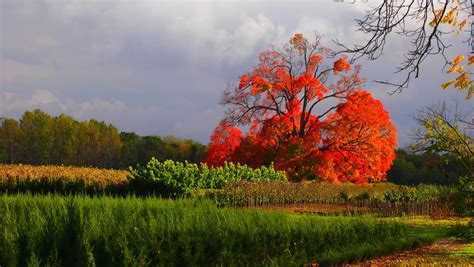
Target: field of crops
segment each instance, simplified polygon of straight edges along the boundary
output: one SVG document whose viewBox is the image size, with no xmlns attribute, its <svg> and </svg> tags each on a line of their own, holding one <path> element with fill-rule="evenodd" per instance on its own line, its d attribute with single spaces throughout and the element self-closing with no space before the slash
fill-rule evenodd
<svg viewBox="0 0 474 267">
<path fill-rule="evenodd" d="M 425 215 L 436 217 L 451 216 L 455 214 L 454 207 L 454 201 L 456 197 L 455 187 L 430 185 L 406 186 L 401 186 L 388 183 L 377 183 L 365 185 L 345 184 L 331 184 L 312 182 L 291 183 L 275 181 L 269 182 L 240 182 L 229 182 L 222 190 L 208 190 L 196 191 L 195 195 L 204 195 L 214 199 L 218 204 L 223 206 L 259 208 L 276 210 L 290 210 L 320 213 L 341 213 L 374 214 L 382 216 Z"/>
<path fill-rule="evenodd" d="M 122 170 L 114 170 L 85 167 L 47 166 L 17 165 L 0 165 L 0 191 L 14 192 L 23 191 L 37 192 L 78 193 L 76 192 L 97 193 L 106 191 L 111 192 L 121 190 L 128 182 L 128 178 L 129 172 Z"/>
<path fill-rule="evenodd" d="M 160 162 L 153 159 L 147 165 L 134 167 L 128 171 L 56 166 L 0 165 L 0 266 L 32 265 L 63 266 L 120 265 L 184 266 L 191 265 L 223 265 L 240 266 L 269 265 L 300 266 L 307 263 L 334 264 L 357 261 L 408 248 L 429 241 L 425 235 L 413 235 L 412 229 L 400 223 L 379 218 L 385 216 L 428 215 L 432 218 L 454 215 L 452 204 L 456 192 L 453 187 L 424 185 L 414 186 L 400 186 L 388 183 L 376 183 L 367 185 L 341 184 L 328 184 L 312 182 L 292 183 L 287 181 L 284 173 L 276 171 L 271 167 L 255 169 L 231 163 L 219 168 L 170 161 Z"/>
<path fill-rule="evenodd" d="M 285 173 L 276 171 L 272 167 L 255 169 L 231 163 L 222 167 L 212 168 L 202 165 L 169 161 L 161 162 L 153 159 L 146 165 L 132 168 L 128 171 L 78 167 L 17 165 L 0 165 L 0 192 L 19 192 L 100 195 L 158 195 L 164 197 L 203 196 L 214 199 L 220 206 L 240 207 L 245 206 L 249 207 L 268 206 L 287 209 L 293 206 L 304 206 L 315 212 L 328 209 L 320 205 L 339 207 L 335 211 L 346 213 L 367 213 L 385 216 L 414 215 L 446 216 L 453 215 L 453 206 L 454 192 L 453 187 L 421 185 L 415 187 L 394 185 L 389 183 L 377 183 L 366 185 L 342 184 L 330 184 L 310 182 L 292 183 L 286 181 Z"/>
<path fill-rule="evenodd" d="M 185 162 L 176 162 L 169 160 L 162 162 L 152 158 L 146 166 L 137 166 L 128 170 L 112 170 L 82 167 L 48 166 L 16 165 L 0 165 L 0 192 L 21 192 L 44 193 L 75 194 L 82 193 L 91 194 L 105 194 L 122 195 L 135 194 L 146 195 L 151 194 L 169 197 L 180 197 L 188 194 L 191 190 L 204 189 L 221 189 L 229 182 L 242 181 L 252 182 L 263 181 L 286 181 L 286 177 L 284 172 L 274 170 L 272 166 L 255 169 L 237 164 L 229 163 L 222 167 L 210 168 L 204 164 L 198 165 Z"/>
<path fill-rule="evenodd" d="M 186 266 L 193 265 L 258 266 L 276 264 L 284 266 L 300 266 L 305 263 L 333 264 L 358 260 L 410 247 L 421 240 L 407 237 L 406 227 L 397 223 L 381 223 L 370 217 L 328 217 L 293 215 L 282 213 L 246 211 L 230 209 L 218 209 L 212 201 L 192 200 L 162 200 L 154 198 L 127 198 L 64 196 L 35 196 L 19 194 L 10 196 L 3 194 L 0 198 L 0 264 L 7 266 L 25 265 L 78 266 L 104 265 L 125 266 L 135 265 Z"/>
</svg>

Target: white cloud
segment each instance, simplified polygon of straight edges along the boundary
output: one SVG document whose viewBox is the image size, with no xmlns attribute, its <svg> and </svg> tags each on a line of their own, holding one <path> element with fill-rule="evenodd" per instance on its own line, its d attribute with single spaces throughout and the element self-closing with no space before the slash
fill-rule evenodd
<svg viewBox="0 0 474 267">
<path fill-rule="evenodd" d="M 15 83 L 25 84 L 39 80 L 46 79 L 52 75 L 53 71 L 43 65 L 22 63 L 17 61 L 8 59 L 4 60 L 0 60 L 0 67 L 1 71 L 0 76 L 0 82 L 5 86 Z"/>
<path fill-rule="evenodd" d="M 118 100 L 114 99 L 110 100 L 93 99 L 88 101 L 82 102 L 77 104 L 79 108 L 78 107 L 78 112 L 74 112 L 78 114 L 81 118 L 83 114 L 99 112 L 109 112 L 111 113 L 125 110 L 127 108 L 124 103 Z"/>
<path fill-rule="evenodd" d="M 58 98 L 50 91 L 46 90 L 37 90 L 33 95 L 31 98 L 30 103 L 35 106 L 45 104 L 43 105 L 51 104 L 57 102 L 58 102 Z"/>
<path fill-rule="evenodd" d="M 36 91 L 29 97 L 25 97 L 10 91 L 4 91 L 0 92 L 0 113 L 3 116 L 14 113 L 20 114 L 25 111 L 37 108 L 43 109 L 53 114 L 66 113 L 82 118 L 94 117 L 94 114 L 108 114 L 108 115 L 126 110 L 127 106 L 122 102 L 116 99 L 111 99 L 107 100 L 95 98 L 88 100 L 79 102 L 72 99 L 71 98 L 61 99 L 50 90 L 41 89 Z"/>
</svg>

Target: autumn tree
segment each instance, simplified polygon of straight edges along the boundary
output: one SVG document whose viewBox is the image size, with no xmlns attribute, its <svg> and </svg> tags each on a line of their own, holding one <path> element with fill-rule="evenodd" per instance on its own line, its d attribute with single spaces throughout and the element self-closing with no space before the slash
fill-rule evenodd
<svg viewBox="0 0 474 267">
<path fill-rule="evenodd" d="M 230 86 L 223 94 L 222 103 L 228 107 L 225 118 L 213 133 L 206 162 L 211 165 L 221 165 L 226 161 L 233 161 L 243 163 L 256 167 L 274 162 L 275 168 L 286 171 L 291 180 L 314 179 L 337 182 L 344 181 L 362 183 L 383 180 L 393 160 L 396 143 L 396 132 L 381 102 L 372 98 L 369 92 L 362 90 L 364 80 L 359 76 L 360 66 L 351 67 L 344 56 L 333 60 L 334 52 L 320 44 L 318 35 L 312 43 L 301 34 L 296 34 L 283 48 L 272 48 L 260 54 L 258 66 L 248 73 L 241 76 L 239 84 Z M 250 126 L 247 135 L 242 135 L 237 126 Z"/>
<path fill-rule="evenodd" d="M 235 150 L 240 144 L 242 140 L 242 133 L 239 129 L 224 121 L 223 121 L 215 128 L 211 138 L 211 144 L 209 147 L 207 158 L 205 160 L 206 163 L 212 166 L 217 166 L 222 165 L 223 162 L 232 160 L 231 156 Z"/>
<path fill-rule="evenodd" d="M 353 60 L 364 57 L 370 60 L 375 60 L 382 56 L 390 37 L 395 36 L 410 43 L 411 47 L 405 55 L 396 72 L 406 74 L 401 81 L 376 81 L 383 84 L 395 86 L 395 92 L 407 87 L 412 79 L 420 77 L 420 71 L 425 60 L 435 55 L 440 55 L 446 64 L 440 68 L 447 72 L 453 78 L 440 85 L 444 89 L 451 87 L 466 92 L 466 99 L 470 99 L 474 91 L 474 87 L 472 79 L 472 65 L 474 61 L 473 50 L 469 56 L 469 48 L 473 49 L 474 41 L 472 37 L 472 22 L 469 22 L 469 18 L 472 14 L 472 1 L 464 0 L 447 0 L 443 1 L 421 0 L 387 1 L 383 0 L 368 8 L 364 17 L 356 20 L 357 30 L 367 36 L 366 41 L 353 46 L 347 45 L 340 41 L 335 41 L 343 48 L 341 53 L 351 53 Z M 467 43 L 465 51 L 454 51 L 454 57 L 447 52 L 454 50 L 454 47 L 447 37 L 457 36 L 463 42 Z"/>
</svg>

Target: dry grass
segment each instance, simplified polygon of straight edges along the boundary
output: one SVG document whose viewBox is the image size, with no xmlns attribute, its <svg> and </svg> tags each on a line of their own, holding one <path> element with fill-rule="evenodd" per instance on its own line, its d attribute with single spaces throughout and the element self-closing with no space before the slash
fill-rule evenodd
<svg viewBox="0 0 474 267">
<path fill-rule="evenodd" d="M 41 185 L 45 186 L 53 184 L 57 185 L 59 184 L 66 185 L 79 184 L 86 187 L 104 188 L 108 186 L 116 186 L 124 184 L 128 182 L 127 177 L 130 172 L 123 170 L 114 170 L 94 168 L 84 167 L 50 166 L 15 165 L 0 165 L 0 189 L 8 188 L 12 189 L 24 187 L 28 188 Z"/>
</svg>

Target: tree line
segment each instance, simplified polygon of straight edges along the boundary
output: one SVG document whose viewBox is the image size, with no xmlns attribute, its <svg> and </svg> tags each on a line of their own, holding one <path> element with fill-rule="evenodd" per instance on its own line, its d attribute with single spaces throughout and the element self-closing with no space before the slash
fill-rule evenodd
<svg viewBox="0 0 474 267">
<path fill-rule="evenodd" d="M 77 121 L 72 117 L 64 114 L 54 117 L 41 110 L 26 111 L 19 120 L 8 118 L 0 118 L 0 163 L 20 163 L 38 165 L 50 164 L 55 165 L 91 166 L 109 168 L 124 168 L 137 164 L 145 164 L 152 157 L 162 160 L 188 161 L 194 163 L 201 162 L 207 153 L 207 146 L 193 140 L 177 138 L 172 136 L 161 137 L 156 135 L 140 136 L 132 132 L 120 132 L 114 125 L 92 119 L 88 121 Z"/>
<path fill-rule="evenodd" d="M 400 149 L 402 148 L 396 150 L 396 157 L 393 164 L 387 174 L 388 178 L 387 181 L 397 184 L 409 185 L 426 184 L 441 184 L 446 185 L 458 183 L 458 177 L 470 175 L 470 174 L 463 166 L 461 161 L 456 156 L 445 154 L 441 154 L 429 151 L 421 153 L 415 153 L 407 149 Z"/>
</svg>

